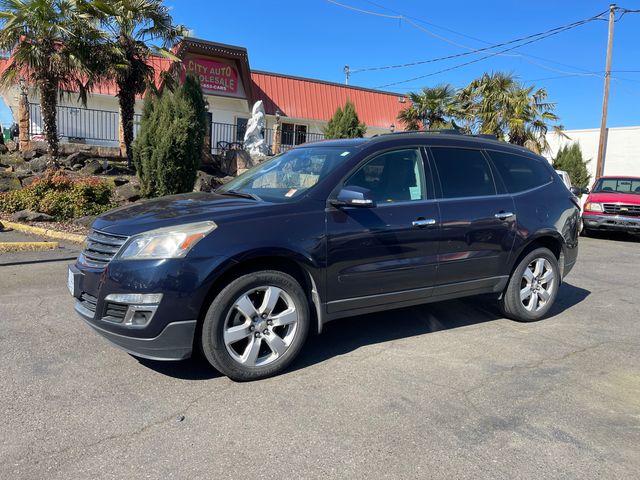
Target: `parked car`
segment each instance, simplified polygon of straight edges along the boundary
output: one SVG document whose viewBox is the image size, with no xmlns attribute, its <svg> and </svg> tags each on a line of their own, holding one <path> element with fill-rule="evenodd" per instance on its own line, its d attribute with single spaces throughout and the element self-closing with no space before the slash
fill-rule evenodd
<svg viewBox="0 0 640 480">
<path fill-rule="evenodd" d="M 575 264 L 578 251 L 578 204 L 546 160 L 525 149 L 489 139 L 457 133 L 393 133 L 365 139 L 332 140 L 300 146 L 257 166 L 212 193 L 190 193 L 151 200 L 116 209 L 97 218 L 77 262 L 69 267 L 68 284 L 78 313 L 92 329 L 132 355 L 161 360 L 181 360 L 200 348 L 212 366 L 235 380 L 251 380 L 279 373 L 299 354 L 310 331 L 319 333 L 327 322 L 354 315 L 479 294 L 494 294 L 505 316 L 520 321 L 536 321 L 547 314 L 556 299 L 561 282 Z M 388 328 L 394 328 L 391 313 Z"/>
<path fill-rule="evenodd" d="M 556 170 L 556 172 L 568 189 L 570 190 L 572 189 L 572 185 L 570 177 L 568 173 L 568 172 L 561 170 Z"/>
<path fill-rule="evenodd" d="M 599 178 L 595 183 L 585 202 L 582 216 L 585 234 L 606 230 L 623 231 L 631 233 L 640 233 L 640 177 L 607 176 Z"/>
</svg>

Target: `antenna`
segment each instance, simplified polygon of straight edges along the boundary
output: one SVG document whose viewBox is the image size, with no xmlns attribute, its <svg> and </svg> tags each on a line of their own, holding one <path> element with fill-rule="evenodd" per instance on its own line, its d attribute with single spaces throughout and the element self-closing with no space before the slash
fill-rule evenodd
<svg viewBox="0 0 640 480">
<path fill-rule="evenodd" d="M 344 66 L 345 80 L 345 85 L 348 85 L 349 83 L 350 69 L 348 65 L 346 65 Z"/>
</svg>

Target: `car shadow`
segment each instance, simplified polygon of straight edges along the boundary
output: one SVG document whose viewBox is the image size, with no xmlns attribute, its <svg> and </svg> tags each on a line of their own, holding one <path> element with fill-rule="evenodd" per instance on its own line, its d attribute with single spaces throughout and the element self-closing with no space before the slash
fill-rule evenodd
<svg viewBox="0 0 640 480">
<path fill-rule="evenodd" d="M 293 371 L 311 366 L 325 361 L 333 357 L 345 354 L 365 346 L 384 342 L 479 324 L 504 318 L 497 305 L 495 296 L 482 295 L 381 312 L 336 320 L 325 325 L 322 334 L 310 337 L 299 357 L 287 371 Z M 564 282 L 561 287 L 556 301 L 545 320 L 549 320 L 584 300 L 592 292 Z"/>
<path fill-rule="evenodd" d="M 364 346 L 473 325 L 503 318 L 497 306 L 494 296 L 485 295 L 439 302 L 341 319 L 326 324 L 321 335 L 311 335 L 300 355 L 286 371 L 291 372 L 323 362 L 333 357 L 348 353 Z M 183 361 L 166 362 L 135 358 L 140 364 L 163 375 L 184 380 L 207 380 L 223 376 L 210 365 L 199 352 L 191 358 Z M 592 292 L 563 282 L 556 302 L 546 318 L 551 319 L 584 300 Z"/>
</svg>

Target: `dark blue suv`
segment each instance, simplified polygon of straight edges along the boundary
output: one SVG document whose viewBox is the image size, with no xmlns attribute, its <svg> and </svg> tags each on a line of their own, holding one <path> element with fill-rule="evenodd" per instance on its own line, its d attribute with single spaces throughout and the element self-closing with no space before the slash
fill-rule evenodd
<svg viewBox="0 0 640 480">
<path fill-rule="evenodd" d="M 494 293 L 505 316 L 522 321 L 540 320 L 553 304 L 562 281 L 577 261 L 579 208 L 576 200 L 545 159 L 523 148 L 481 137 L 447 133 L 391 133 L 367 139 L 334 140 L 301 146 L 258 165 L 213 193 L 190 193 L 141 202 L 105 213 L 95 221 L 77 262 L 69 267 L 68 286 L 76 300 L 75 309 L 91 328 L 132 355 L 159 360 L 181 360 L 200 348 L 213 367 L 239 381 L 261 378 L 280 372 L 297 356 L 310 332 L 320 332 L 326 322 L 349 316 L 465 296 Z"/>
</svg>

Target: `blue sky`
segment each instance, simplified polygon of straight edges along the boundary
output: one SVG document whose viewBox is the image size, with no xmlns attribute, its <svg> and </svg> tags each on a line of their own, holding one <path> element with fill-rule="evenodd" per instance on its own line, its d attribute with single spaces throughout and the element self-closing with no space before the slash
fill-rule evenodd
<svg viewBox="0 0 640 480">
<path fill-rule="evenodd" d="M 195 37 L 247 47 L 252 68 L 340 82 L 344 81 L 343 66 L 348 63 L 352 69 L 409 62 L 461 53 L 467 50 L 432 36 L 400 20 L 363 14 L 340 7 L 325 0 L 218 1 L 204 0 L 169 0 L 175 20 L 192 28 Z M 403 92 L 445 82 L 461 87 L 485 71 L 500 70 L 511 71 L 528 83 L 546 87 L 566 128 L 599 128 L 601 113 L 607 30 L 606 21 L 596 21 L 508 53 L 533 55 L 537 57 L 496 57 L 439 75 L 387 88 L 393 91 Z M 398 15 L 393 10 L 438 26 L 416 21 L 418 25 L 463 46 L 477 49 L 492 44 L 543 31 L 589 17 L 608 9 L 609 2 L 600 0 L 474 1 L 439 2 L 424 0 L 336 0 L 341 3 L 361 9 L 389 15 Z M 640 73 L 613 72 L 609 112 L 609 126 L 640 125 Z M 640 54 L 638 36 L 640 29 L 640 13 L 629 13 L 616 23 L 612 70 L 640 70 Z M 350 84 L 368 87 L 375 87 L 426 74 L 482 56 L 476 53 L 459 59 L 409 68 L 352 74 Z M 618 5 L 630 9 L 640 9 L 640 0 L 623 0 Z M 564 76 L 568 73 L 594 73 L 596 75 Z M 438 27 L 444 27 L 468 36 L 463 36 Z"/>
<path fill-rule="evenodd" d="M 333 4 L 326 0 L 215 1 L 209 0 L 167 0 L 175 20 L 191 28 L 195 37 L 247 47 L 252 68 L 340 82 L 344 81 L 343 67 L 346 63 L 353 69 L 413 62 L 461 53 L 543 31 L 589 17 L 608 9 L 609 2 L 600 0 L 476 1 L 439 2 L 424 0 L 335 0 L 345 5 L 385 15 L 409 17 L 418 28 L 402 20 L 360 13 Z M 392 91 L 404 92 L 447 82 L 459 88 L 486 71 L 511 71 L 526 83 L 546 87 L 564 126 L 569 129 L 599 127 L 601 112 L 607 29 L 606 21 L 596 21 L 510 52 L 510 56 L 496 56 L 453 71 L 385 88 Z M 638 39 L 640 28 L 640 13 L 629 13 L 616 23 L 608 126 L 640 125 L 640 73 L 622 71 L 631 70 L 640 71 L 640 53 Z M 350 78 L 351 85 L 376 87 L 427 74 L 481 57 L 486 54 L 473 54 L 456 59 L 407 68 L 355 73 Z M 640 9 L 640 0 L 624 0 L 617 5 L 630 9 Z M 420 28 L 428 29 L 439 39 Z"/>
</svg>

